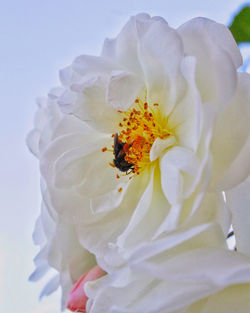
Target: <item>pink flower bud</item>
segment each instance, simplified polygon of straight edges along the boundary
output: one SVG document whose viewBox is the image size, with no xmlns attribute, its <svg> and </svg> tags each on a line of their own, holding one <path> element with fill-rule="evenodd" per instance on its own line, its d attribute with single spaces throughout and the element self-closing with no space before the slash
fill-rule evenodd
<svg viewBox="0 0 250 313">
<path fill-rule="evenodd" d="M 74 312 L 81 312 L 85 313 L 86 311 L 86 305 L 88 298 L 85 293 L 84 288 L 84 286 L 86 282 L 95 280 L 102 276 L 106 274 L 106 272 L 101 269 L 97 264 L 96 266 L 84 273 L 74 285 L 68 297 L 67 304 L 67 308 Z"/>
</svg>

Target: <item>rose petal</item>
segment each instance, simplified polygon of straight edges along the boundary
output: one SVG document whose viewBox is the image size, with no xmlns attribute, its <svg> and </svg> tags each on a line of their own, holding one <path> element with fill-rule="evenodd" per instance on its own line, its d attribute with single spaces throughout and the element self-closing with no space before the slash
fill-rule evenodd
<svg viewBox="0 0 250 313">
<path fill-rule="evenodd" d="M 127 111 L 131 106 L 134 102 L 137 97 L 140 93 L 143 87 L 143 83 L 141 79 L 137 76 L 132 73 L 120 71 L 112 72 L 107 90 L 106 99 L 107 103 L 116 110 Z"/>
<path fill-rule="evenodd" d="M 210 188 L 223 190 L 232 188 L 243 181 L 249 175 L 250 165 L 249 159 L 250 147 L 250 122 L 249 124 L 250 116 L 250 75 L 246 73 L 238 73 L 238 82 L 237 91 L 232 102 L 229 106 L 217 119 L 211 144 L 211 148 L 213 156 L 213 170 Z"/>
<path fill-rule="evenodd" d="M 194 55 L 197 59 L 197 66 L 196 81 L 202 97 L 202 102 L 206 102 L 215 103 L 217 107 L 221 109 L 226 107 L 230 102 L 234 94 L 236 87 L 236 69 L 242 64 L 242 59 L 238 48 L 230 32 L 226 26 L 215 22 L 205 18 L 194 18 L 181 26 L 178 30 L 184 44 L 184 50 L 187 55 Z"/>
</svg>

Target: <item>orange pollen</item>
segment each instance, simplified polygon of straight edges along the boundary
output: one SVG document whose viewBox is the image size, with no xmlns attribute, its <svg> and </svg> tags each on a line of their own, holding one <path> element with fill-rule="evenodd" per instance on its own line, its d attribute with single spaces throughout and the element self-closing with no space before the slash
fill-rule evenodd
<svg viewBox="0 0 250 313">
<path fill-rule="evenodd" d="M 111 163 L 110 161 L 109 165 L 114 168 L 115 168 L 115 167 L 114 163 Z"/>
<path fill-rule="evenodd" d="M 117 174 L 116 177 L 118 179 L 121 177 Z"/>
<path fill-rule="evenodd" d="M 120 187 L 118 190 L 118 192 L 122 192 L 123 189 Z"/>
<path fill-rule="evenodd" d="M 139 175 L 147 165 L 150 165 L 150 150 L 157 137 L 163 139 L 169 136 L 171 133 L 167 128 L 167 118 L 161 114 L 157 103 L 154 103 L 152 107 L 146 102 L 144 102 L 138 97 L 131 108 L 127 111 L 122 112 L 122 121 L 127 121 L 124 126 L 120 121 L 119 125 L 122 129 L 118 135 L 119 142 L 124 143 L 123 150 L 125 154 L 124 160 L 133 165 L 132 173 Z"/>
<path fill-rule="evenodd" d="M 108 150 L 107 147 L 103 147 L 105 148 L 102 148 L 102 152 L 104 152 Z"/>
</svg>

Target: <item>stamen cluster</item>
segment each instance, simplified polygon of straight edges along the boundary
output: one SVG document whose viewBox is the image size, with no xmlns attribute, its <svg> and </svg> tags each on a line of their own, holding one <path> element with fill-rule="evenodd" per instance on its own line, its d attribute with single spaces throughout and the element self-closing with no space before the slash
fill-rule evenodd
<svg viewBox="0 0 250 313">
<path fill-rule="evenodd" d="M 147 102 L 143 102 L 140 98 L 137 98 L 133 106 L 127 111 L 119 111 L 123 117 L 121 122 L 118 124 L 121 129 L 118 137 L 119 141 L 125 143 L 123 149 L 125 153 L 125 159 L 128 163 L 133 164 L 133 173 L 139 174 L 145 167 L 151 163 L 149 155 L 150 155 L 150 150 L 156 138 L 164 139 L 170 135 L 170 131 L 166 129 L 167 122 L 165 117 L 163 117 L 159 109 L 159 106 L 156 102 L 151 108 Z"/>
</svg>

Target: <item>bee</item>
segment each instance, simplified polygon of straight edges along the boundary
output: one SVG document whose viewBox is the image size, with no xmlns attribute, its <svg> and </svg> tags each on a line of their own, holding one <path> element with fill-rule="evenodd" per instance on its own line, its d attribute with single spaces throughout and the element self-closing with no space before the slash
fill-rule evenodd
<svg viewBox="0 0 250 313">
<path fill-rule="evenodd" d="M 134 164 L 130 163 L 125 160 L 126 152 L 125 154 L 124 147 L 125 143 L 121 142 L 118 138 L 118 134 L 116 132 L 114 139 L 114 154 L 115 158 L 114 158 L 113 162 L 116 168 L 118 168 L 120 171 L 125 172 L 128 174 L 134 170 Z"/>
</svg>

